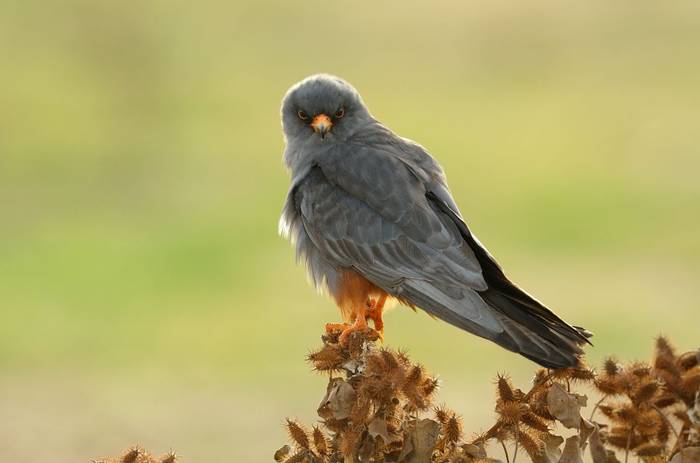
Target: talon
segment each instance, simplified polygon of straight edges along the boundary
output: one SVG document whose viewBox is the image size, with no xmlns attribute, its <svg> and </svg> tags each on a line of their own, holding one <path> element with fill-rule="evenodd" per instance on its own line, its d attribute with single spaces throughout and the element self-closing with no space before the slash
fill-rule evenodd
<svg viewBox="0 0 700 463">
<path fill-rule="evenodd" d="M 386 301 L 386 295 L 384 295 L 377 300 L 373 299 L 370 299 L 367 304 L 368 308 L 367 314 L 367 318 L 373 321 L 374 326 L 379 335 L 382 342 L 384 338 L 384 325 L 382 317 L 382 313 L 384 305 Z"/>
<path fill-rule="evenodd" d="M 365 313 L 358 313 L 354 323 L 343 330 L 338 339 L 339 343 L 342 345 L 347 345 L 348 337 L 354 332 L 361 331 L 365 331 L 368 327 L 364 314 Z"/>
<path fill-rule="evenodd" d="M 326 334 L 330 334 L 337 331 L 343 332 L 346 329 L 351 326 L 349 323 L 329 323 L 325 324 L 325 330 Z"/>
</svg>

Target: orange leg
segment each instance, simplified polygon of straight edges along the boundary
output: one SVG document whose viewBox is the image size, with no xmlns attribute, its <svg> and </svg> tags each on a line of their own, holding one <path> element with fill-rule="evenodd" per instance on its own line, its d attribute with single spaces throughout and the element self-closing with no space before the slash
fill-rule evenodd
<svg viewBox="0 0 700 463">
<path fill-rule="evenodd" d="M 367 317 L 373 321 L 376 330 L 380 335 L 380 337 L 383 341 L 384 325 L 382 315 L 383 308 L 387 299 L 387 295 L 383 294 L 377 299 L 371 299 L 368 303 L 368 308 Z"/>
</svg>

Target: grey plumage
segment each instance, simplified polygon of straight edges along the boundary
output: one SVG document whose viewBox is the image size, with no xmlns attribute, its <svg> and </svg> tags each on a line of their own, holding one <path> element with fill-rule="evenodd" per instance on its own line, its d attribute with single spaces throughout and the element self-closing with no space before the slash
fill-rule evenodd
<svg viewBox="0 0 700 463">
<path fill-rule="evenodd" d="M 396 135 L 372 117 L 355 89 L 340 79 L 324 74 L 308 78 L 291 88 L 283 100 L 282 119 L 286 142 L 285 163 L 291 171 L 292 182 L 280 221 L 280 231 L 295 243 L 297 258 L 304 260 L 315 285 L 333 293 L 338 290 L 339 270 L 351 268 L 388 293 L 464 330 L 493 341 L 546 367 L 556 368 L 576 365 L 589 335 L 585 330 L 570 326 L 533 298 L 510 282 L 494 259 L 469 230 L 450 194 L 442 168 L 420 145 Z M 320 113 L 341 114 L 326 137 L 319 137 L 301 117 Z"/>
</svg>

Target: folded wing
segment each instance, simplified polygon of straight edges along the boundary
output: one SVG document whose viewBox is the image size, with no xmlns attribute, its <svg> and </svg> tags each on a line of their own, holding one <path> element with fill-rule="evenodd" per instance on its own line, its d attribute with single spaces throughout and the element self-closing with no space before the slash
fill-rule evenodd
<svg viewBox="0 0 700 463">
<path fill-rule="evenodd" d="M 508 349 L 519 353 L 545 366 L 556 368 L 575 365 L 581 352 L 577 344 L 583 336 L 506 279 L 497 264 L 471 235 L 458 213 L 451 208 L 452 201 L 445 187 L 427 182 L 404 161 L 374 146 L 348 146 L 330 153 L 297 184 L 293 197 L 306 233 L 325 260 L 335 267 L 352 267 L 366 278 L 392 295 L 462 329 L 491 340 Z"/>
</svg>

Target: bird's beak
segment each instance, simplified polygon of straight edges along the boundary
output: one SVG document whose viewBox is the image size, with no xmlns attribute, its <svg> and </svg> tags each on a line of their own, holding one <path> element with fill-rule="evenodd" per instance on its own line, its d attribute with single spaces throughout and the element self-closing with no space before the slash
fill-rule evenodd
<svg viewBox="0 0 700 463">
<path fill-rule="evenodd" d="M 333 124 L 329 117 L 325 114 L 317 114 L 313 119 L 311 124 L 310 124 L 314 131 L 320 134 L 321 138 L 324 138 L 326 133 L 330 130 Z"/>
</svg>

